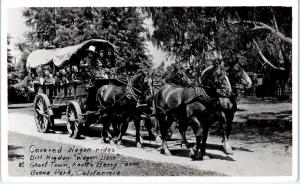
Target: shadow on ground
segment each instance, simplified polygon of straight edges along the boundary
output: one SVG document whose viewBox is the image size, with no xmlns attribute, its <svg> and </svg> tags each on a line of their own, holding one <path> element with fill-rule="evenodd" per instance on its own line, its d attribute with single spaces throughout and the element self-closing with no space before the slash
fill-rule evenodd
<svg viewBox="0 0 300 184">
<path fill-rule="evenodd" d="M 11 161 L 22 159 L 24 159 L 24 155 L 17 153 L 23 149 L 24 148 L 20 146 L 8 145 L 8 160 Z"/>
</svg>

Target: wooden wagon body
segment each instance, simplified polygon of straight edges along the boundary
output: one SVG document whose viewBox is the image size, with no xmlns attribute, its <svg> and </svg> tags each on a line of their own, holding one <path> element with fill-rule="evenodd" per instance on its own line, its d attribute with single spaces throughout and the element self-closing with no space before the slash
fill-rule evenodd
<svg viewBox="0 0 300 184">
<path fill-rule="evenodd" d="M 95 102 L 97 90 L 102 86 L 107 84 L 126 85 L 126 82 L 112 78 L 107 79 L 99 78 L 87 78 L 89 79 L 72 80 L 63 85 L 55 85 L 43 83 L 36 84 L 35 88 L 37 93 L 34 102 L 34 113 L 36 126 L 39 132 L 48 132 L 50 128 L 54 126 L 54 119 L 59 119 L 63 116 L 67 116 L 67 127 L 69 134 L 72 138 L 78 138 L 81 134 L 84 128 L 88 126 L 92 123 L 99 123 L 101 112 L 101 107 L 98 107 Z M 97 51 L 102 50 L 108 51 L 109 49 L 114 51 L 115 47 L 107 41 L 98 39 L 93 39 L 84 42 L 78 45 L 57 49 L 44 50 L 44 49 L 34 51 L 29 56 L 27 62 L 27 67 L 30 70 L 35 69 L 41 66 L 50 65 L 60 68 L 71 65 L 78 65 L 81 59 L 88 47 L 92 45 L 96 47 Z"/>
</svg>

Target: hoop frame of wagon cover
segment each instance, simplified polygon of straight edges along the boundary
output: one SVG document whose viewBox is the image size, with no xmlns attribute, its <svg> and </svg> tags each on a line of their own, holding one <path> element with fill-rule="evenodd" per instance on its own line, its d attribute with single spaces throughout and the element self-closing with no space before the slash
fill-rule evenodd
<svg viewBox="0 0 300 184">
<path fill-rule="evenodd" d="M 64 48 L 46 49 L 39 49 L 32 52 L 28 57 L 26 67 L 28 71 L 32 68 L 36 68 L 40 66 L 48 65 L 53 63 L 55 66 L 60 68 L 63 67 L 71 62 L 75 64 L 81 60 L 84 56 L 86 56 L 87 51 L 90 46 L 95 46 L 96 48 L 96 53 L 100 50 L 107 50 L 111 49 L 112 50 L 112 54 L 114 55 L 116 51 L 116 46 L 109 42 L 109 41 L 101 39 L 93 39 L 82 42 L 81 44 L 65 47 Z"/>
</svg>

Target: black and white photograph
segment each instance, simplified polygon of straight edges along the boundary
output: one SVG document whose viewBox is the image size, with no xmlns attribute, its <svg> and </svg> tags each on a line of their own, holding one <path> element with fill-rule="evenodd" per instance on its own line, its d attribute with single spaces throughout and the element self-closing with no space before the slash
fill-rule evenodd
<svg viewBox="0 0 300 184">
<path fill-rule="evenodd" d="M 274 181 L 274 177 L 281 177 L 282 181 L 290 181 L 297 176 L 298 148 L 298 128 L 296 115 L 298 99 L 294 98 L 297 90 L 294 85 L 297 69 L 297 55 L 295 51 L 298 31 L 294 26 L 298 9 L 291 3 L 286 5 L 246 6 L 244 4 L 204 6 L 199 2 L 194 6 L 188 4 L 184 6 L 134 6 L 77 6 L 69 5 L 6 7 L 6 32 L 0 34 L 5 38 L 5 60 L 1 64 L 6 72 L 0 83 L 6 83 L 6 87 L 1 86 L 2 97 L 6 95 L 4 111 L 2 103 L 1 135 L 8 141 L 1 144 L 2 160 L 6 161 L 0 170 L 10 179 L 31 178 L 92 178 L 130 176 L 191 176 L 227 179 L 238 177 L 256 178 L 263 177 Z"/>
</svg>

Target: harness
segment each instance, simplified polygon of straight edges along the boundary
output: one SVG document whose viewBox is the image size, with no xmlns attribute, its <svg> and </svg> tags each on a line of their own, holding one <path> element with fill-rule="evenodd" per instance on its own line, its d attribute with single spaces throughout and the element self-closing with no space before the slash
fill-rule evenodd
<svg viewBox="0 0 300 184">
<path fill-rule="evenodd" d="M 134 92 L 132 84 L 132 80 L 127 80 L 129 81 L 127 87 L 126 85 L 126 89 L 125 94 L 127 98 L 132 99 L 134 99 L 138 104 L 140 101 L 139 96 Z"/>
<path fill-rule="evenodd" d="M 208 103 L 213 101 L 215 99 L 211 97 L 205 92 L 205 91 L 203 87 L 197 86 L 196 85 L 195 89 L 197 97 L 195 98 L 200 98 L 201 100 L 206 102 Z"/>
<path fill-rule="evenodd" d="M 218 105 L 219 101 L 218 99 L 221 98 L 232 98 L 233 96 L 232 94 L 224 95 L 219 91 L 225 88 L 221 86 L 220 87 L 215 84 L 210 80 L 209 81 L 211 86 L 206 86 L 202 84 L 198 84 L 194 86 L 190 85 L 188 86 L 195 89 L 195 93 L 196 93 L 195 97 L 194 97 L 188 101 L 183 103 L 179 100 L 179 105 L 173 108 L 170 108 L 165 110 L 161 108 L 157 105 L 157 95 L 155 95 L 154 103 L 155 113 L 148 116 L 154 116 L 162 113 L 165 114 L 171 111 L 195 102 L 205 103 L 203 104 L 205 104 L 207 108 L 213 109 L 216 108 L 216 109 L 220 108 L 220 105 Z M 218 94 L 213 97 L 209 96 L 206 91 L 205 89 L 210 89 L 216 92 Z M 182 94 L 184 90 L 183 90 L 177 94 L 178 96 L 182 95 Z M 212 67 L 211 67 L 207 70 L 204 71 L 208 71 L 212 69 Z M 161 112 L 157 112 L 157 109 L 160 109 Z"/>
<path fill-rule="evenodd" d="M 137 106 L 135 107 L 140 107 L 148 105 L 146 104 L 140 104 L 140 95 L 138 95 L 143 93 L 142 92 L 132 86 L 132 80 L 129 79 L 128 81 L 129 81 L 125 89 L 123 89 L 124 93 L 120 98 L 116 99 L 116 97 L 115 95 L 112 97 L 114 102 L 110 106 L 104 105 L 103 106 L 103 101 L 100 99 L 98 93 L 96 96 L 97 100 L 99 103 L 98 107 L 99 111 L 107 110 L 107 109 L 115 107 L 119 102 L 125 98 L 132 99 L 136 102 L 137 102 Z M 137 95 L 135 91 L 137 91 L 138 94 Z"/>
</svg>

